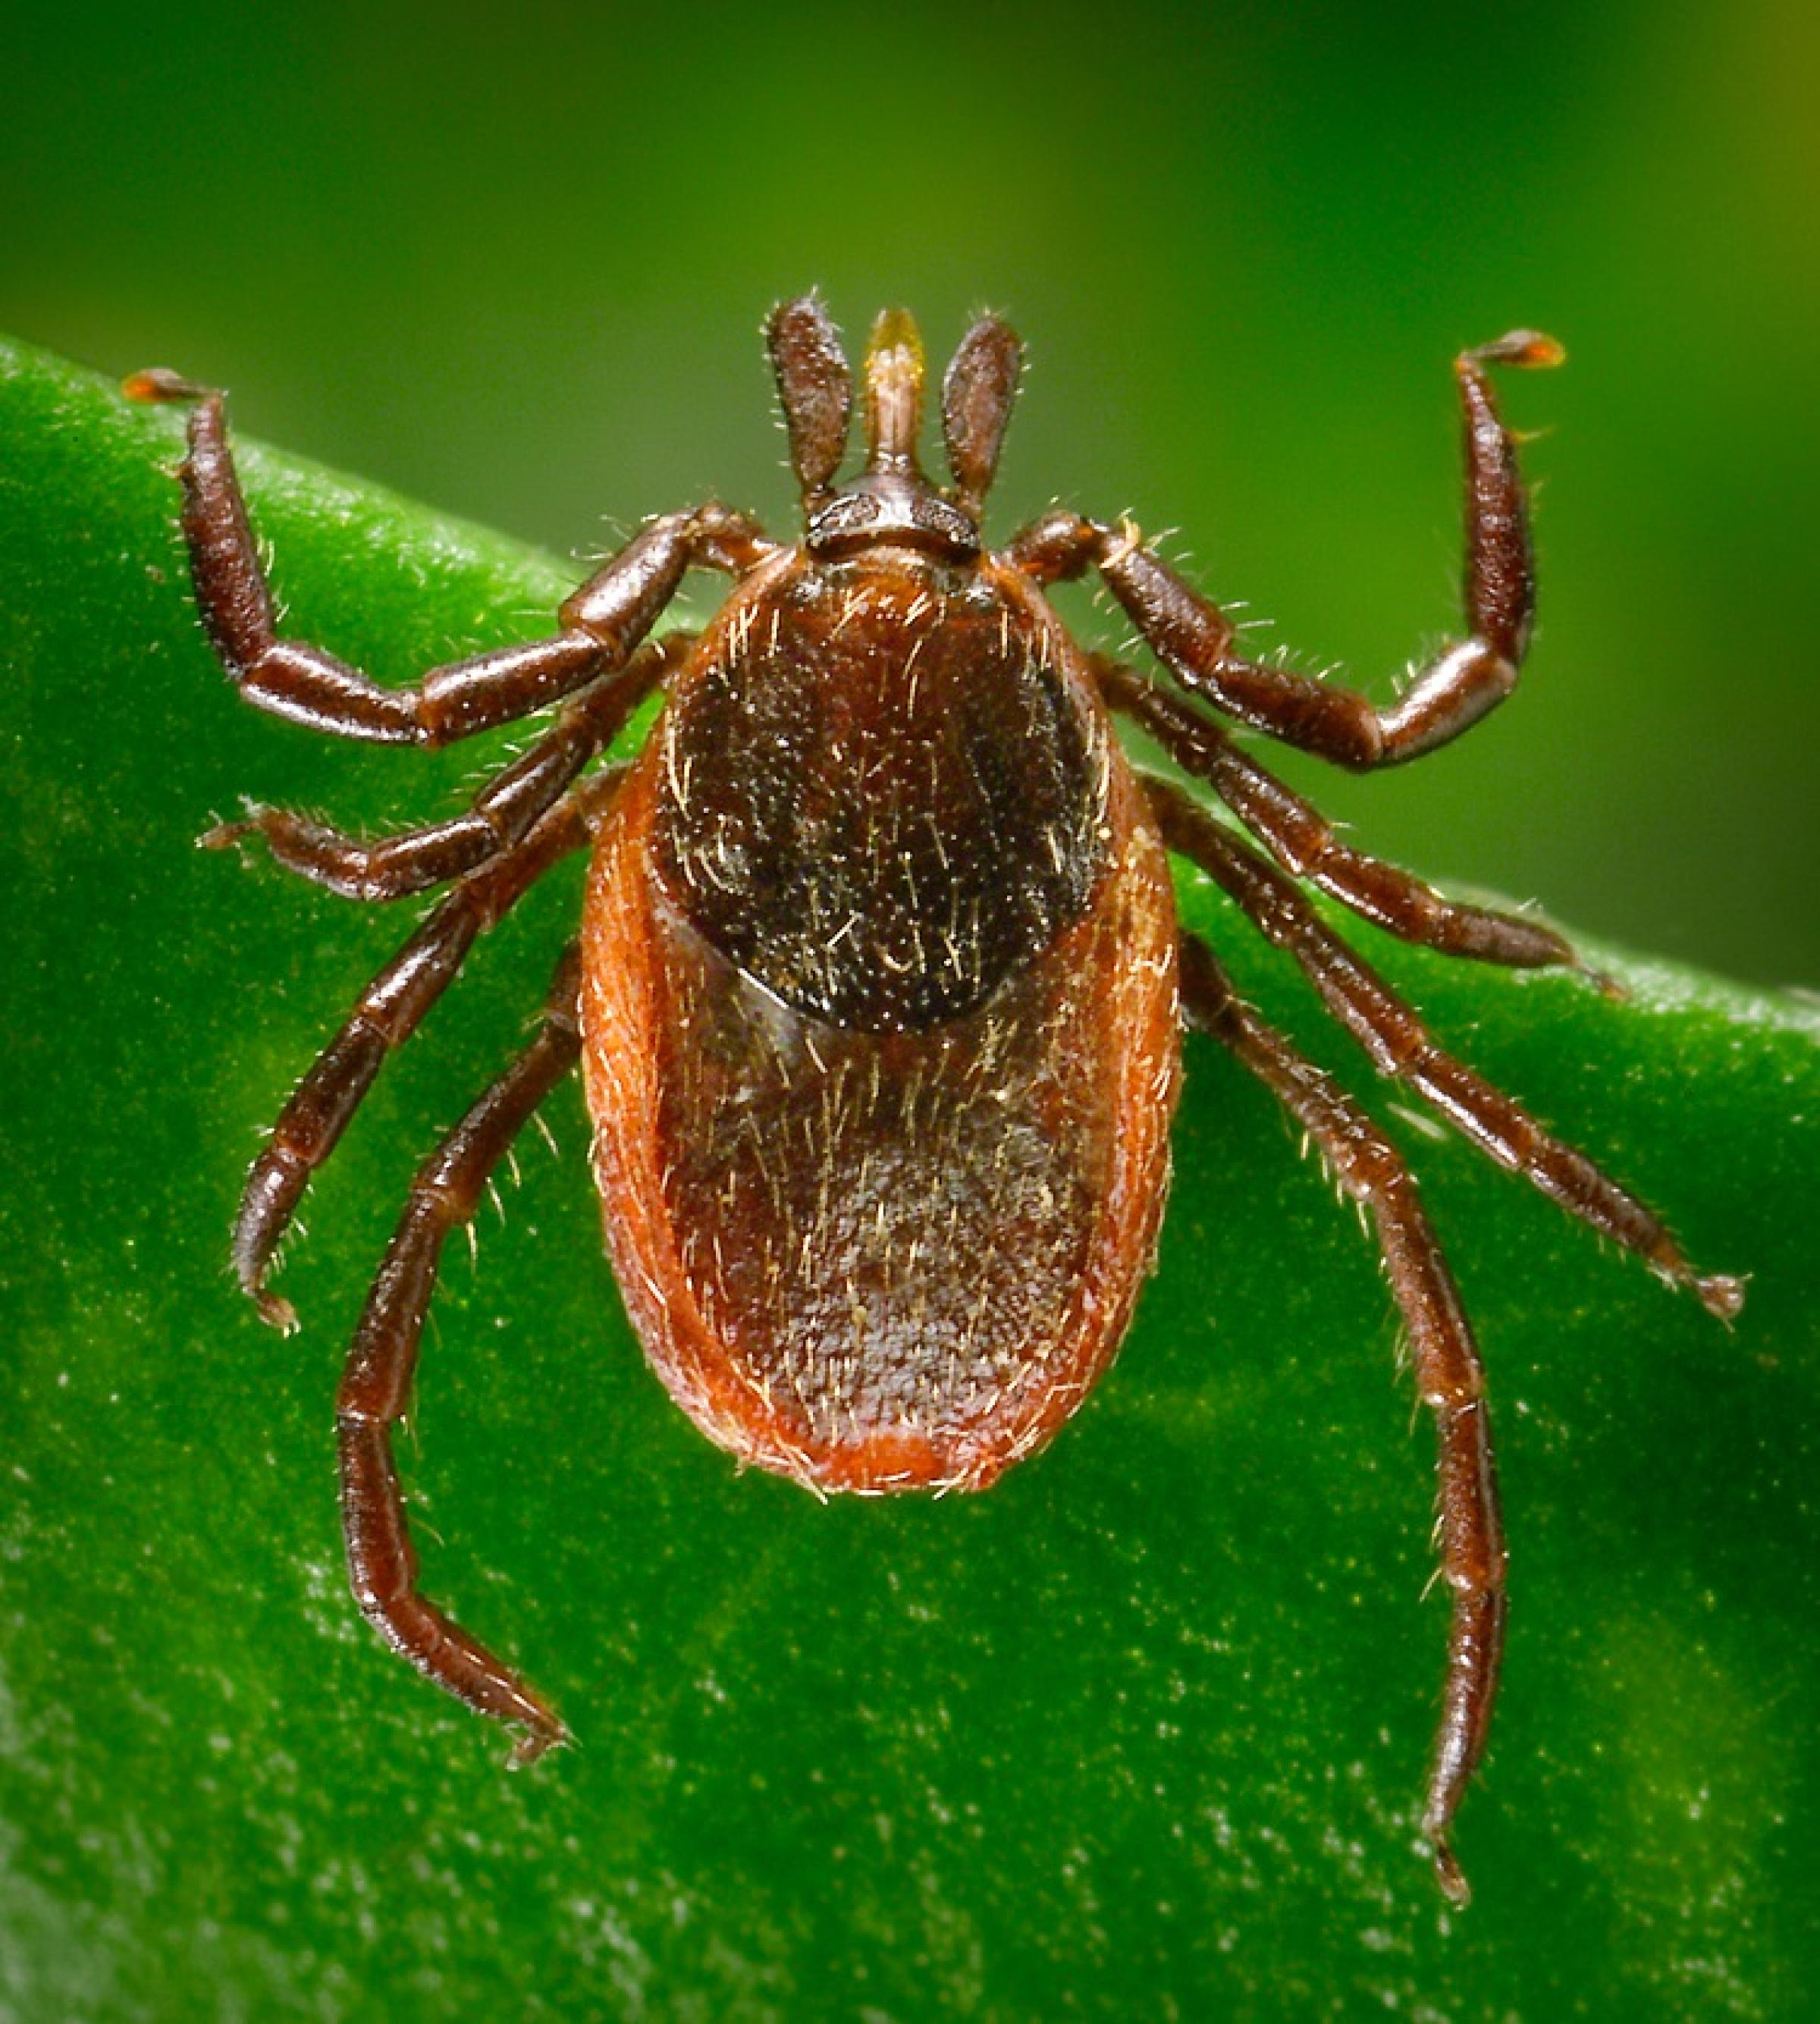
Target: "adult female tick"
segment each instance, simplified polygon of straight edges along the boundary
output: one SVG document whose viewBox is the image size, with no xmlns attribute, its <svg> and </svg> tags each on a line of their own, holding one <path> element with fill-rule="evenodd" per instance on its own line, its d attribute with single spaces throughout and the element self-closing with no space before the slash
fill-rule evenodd
<svg viewBox="0 0 1820 2024">
<path fill-rule="evenodd" d="M 989 317 L 962 339 L 941 390 L 949 486 L 919 468 L 923 353 L 906 314 L 879 317 L 864 364 L 865 468 L 843 485 L 853 380 L 835 328 L 813 295 L 781 305 L 768 328 L 805 524 L 790 544 L 718 503 L 654 519 L 562 605 L 554 636 L 434 669 L 412 688 L 384 688 L 320 648 L 282 636 L 226 443 L 222 396 L 160 372 L 127 383 L 137 398 L 192 401 L 182 513 L 199 608 L 215 652 L 249 701 L 328 734 L 432 746 L 553 709 L 547 729 L 456 818 L 369 843 L 268 807 L 204 838 L 218 846 L 257 834 L 292 871 L 369 900 L 449 887 L 305 1076 L 249 1175 L 233 1245 L 240 1281 L 270 1322 L 295 1321 L 265 1281 L 282 1232 L 389 1053 L 415 1030 L 484 930 L 565 853 L 593 851 L 582 937 L 562 955 L 537 1035 L 421 1168 L 359 1323 L 338 1398 L 343 1520 L 358 1603 L 394 1648 L 470 1707 L 522 1730 L 521 1762 L 567 1737 L 549 1703 L 422 1594 L 393 1455 L 442 1245 L 535 1107 L 582 1062 L 608 1245 L 626 1305 L 652 1365 L 691 1417 L 733 1454 L 822 1491 L 981 1488 L 1055 1432 L 1117 1351 L 1151 1258 L 1165 1196 L 1183 1021 L 1216 1037 L 1276 1094 L 1373 1220 L 1439 1442 L 1440 1560 L 1452 1601 L 1443 1707 L 1422 1820 L 1444 1890 L 1465 1897 L 1451 1825 L 1485 1744 L 1505 1634 L 1506 1566 L 1482 1366 L 1449 1270 L 1402 1157 L 1367 1116 L 1235 993 L 1212 949 L 1177 926 L 1169 855 L 1201 865 L 1293 959 L 1382 1072 L 1403 1080 L 1484 1150 L 1726 1318 L 1739 1307 L 1739 1281 L 1697 1275 L 1653 1212 L 1450 1054 L 1308 904 L 1302 880 L 1396 936 L 1514 966 L 1571 963 L 1567 944 L 1538 922 L 1456 903 L 1348 845 L 1235 742 L 1224 718 L 1357 770 L 1414 760 L 1466 731 L 1513 689 L 1530 632 L 1534 586 L 1525 492 L 1487 368 L 1556 363 L 1550 339 L 1519 331 L 1455 361 L 1466 448 L 1465 638 L 1420 670 L 1394 707 L 1244 655 L 1231 622 L 1162 562 L 1135 529 L 1054 511 L 991 551 L 980 524 L 1021 368 L 1018 339 Z M 1161 681 L 1073 641 L 1044 593 L 1092 570 L 1107 585 L 1169 679 Z M 1256 840 L 1125 758 L 1113 715 L 1147 730 Z M 648 638 L 687 571 L 731 576 L 728 598 L 703 632 Z M 664 709 L 636 760 L 591 768 L 644 698 L 662 688 Z"/>
</svg>

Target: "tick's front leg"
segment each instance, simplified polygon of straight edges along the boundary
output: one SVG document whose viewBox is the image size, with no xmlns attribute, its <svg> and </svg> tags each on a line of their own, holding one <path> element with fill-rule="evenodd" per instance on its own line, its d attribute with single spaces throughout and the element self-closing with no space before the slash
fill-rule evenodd
<svg viewBox="0 0 1820 2024">
<path fill-rule="evenodd" d="M 1465 427 L 1466 538 L 1464 603 L 1470 636 L 1420 669 L 1397 704 L 1382 713 L 1363 695 L 1237 654 L 1233 622 L 1165 564 L 1128 522 L 1114 528 L 1060 511 L 1036 522 L 1013 541 L 1007 559 L 1040 583 L 1076 577 L 1095 566 L 1149 646 L 1183 684 L 1236 720 L 1352 770 L 1367 770 L 1420 757 L 1466 731 L 1511 693 L 1528 644 L 1536 597 L 1526 496 L 1513 437 L 1500 421 L 1484 368 L 1492 363 L 1533 368 L 1558 364 L 1564 354 L 1550 338 L 1519 331 L 1459 356 L 1455 367 Z"/>
<path fill-rule="evenodd" d="M 216 654 L 244 696 L 262 709 L 325 733 L 381 742 L 436 746 L 510 722 L 547 706 L 622 663 L 650 629 L 692 566 L 742 573 L 771 551 L 761 530 L 746 517 L 715 503 L 651 521 L 559 608 L 562 632 L 545 640 L 496 651 L 430 670 L 414 688 L 387 688 L 320 647 L 278 636 L 277 614 L 227 442 L 222 395 L 163 371 L 134 375 L 123 387 L 136 400 L 194 402 L 188 430 L 188 453 L 178 472 L 185 497 L 182 517 L 199 611 Z"/>
</svg>

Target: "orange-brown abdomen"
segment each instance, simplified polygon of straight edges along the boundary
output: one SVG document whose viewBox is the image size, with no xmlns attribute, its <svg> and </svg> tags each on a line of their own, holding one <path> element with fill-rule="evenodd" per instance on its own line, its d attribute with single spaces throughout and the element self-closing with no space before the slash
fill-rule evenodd
<svg viewBox="0 0 1820 2024">
<path fill-rule="evenodd" d="M 602 828 L 590 878 L 585 943 L 585 1069 L 609 1245 L 629 1311 L 659 1375 L 701 1428 L 738 1456 L 827 1490 L 982 1486 L 1055 1431 L 1115 1354 L 1150 1259 L 1165 1194 L 1178 1055 L 1174 907 L 1165 850 L 1092 691 L 1040 600 L 986 576 L 876 555 L 844 570 L 788 558 L 762 586 L 766 611 L 801 614 L 755 642 L 736 600 L 698 651 Z M 717 753 L 711 806 L 695 798 L 694 759 L 706 740 Z"/>
</svg>

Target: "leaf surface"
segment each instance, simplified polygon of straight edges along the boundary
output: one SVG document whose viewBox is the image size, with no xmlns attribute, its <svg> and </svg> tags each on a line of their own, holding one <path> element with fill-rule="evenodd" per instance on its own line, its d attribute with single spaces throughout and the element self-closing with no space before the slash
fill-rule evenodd
<svg viewBox="0 0 1820 2024">
<path fill-rule="evenodd" d="M 1374 1083 L 1296 974 L 1191 874 L 1183 900 L 1264 1007 L 1348 1081 L 1407 1145 L 1454 1261 L 1490 1370 L 1514 1559 L 1512 1641 L 1492 1762 L 1459 1825 L 1476 1904 L 1448 1914 L 1415 1842 L 1445 1621 L 1428 1580 L 1432 1438 L 1414 1411 L 1374 1252 L 1263 1093 L 1213 1045 L 1193 1038 L 1161 1264 L 1119 1365 L 1054 1446 L 982 1498 L 817 1504 L 781 1482 L 738 1474 L 668 1405 L 629 1335 L 601 1250 L 573 1088 L 480 1228 L 478 1269 L 452 1246 L 402 1457 L 431 1590 L 552 1693 L 582 1744 L 513 1775 L 500 1737 L 385 1654 L 354 1612 L 341 1574 L 329 1410 L 343 1347 L 416 1161 L 519 1043 L 579 901 L 572 865 L 493 936 L 349 1130 L 279 1277 L 305 1324 L 289 1340 L 262 1327 L 226 1271 L 227 1223 L 257 1133 L 412 915 L 352 906 L 193 841 L 246 794 L 376 830 L 449 813 L 504 746 L 426 757 L 321 740 L 239 704 L 196 625 L 174 517 L 179 416 L 129 407 L 92 376 L 19 348 L 0 349 L 0 617 L 8 790 L 0 1358 L 0 2014 L 21 2018 L 920 2018 L 1794 2016 L 1812 1985 L 1816 1842 L 1815 1201 L 1820 1195 L 1820 1024 L 1811 1006 L 1594 949 L 1632 994 L 1616 1006 L 1572 975 L 1508 975 L 1353 935 L 1455 1047 L 1664 1208 L 1703 1267 L 1752 1274 L 1749 1304 L 1730 1333 Z M 535 636 L 578 571 L 294 460 L 248 448 L 242 467 L 294 629 L 392 680 L 475 647 Z"/>
</svg>

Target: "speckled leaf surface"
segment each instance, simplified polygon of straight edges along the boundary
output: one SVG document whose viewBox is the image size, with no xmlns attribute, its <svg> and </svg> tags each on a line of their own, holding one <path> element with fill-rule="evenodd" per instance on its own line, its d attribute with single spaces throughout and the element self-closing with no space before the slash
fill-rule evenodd
<svg viewBox="0 0 1820 2024">
<path fill-rule="evenodd" d="M 520 1041 L 579 897 L 572 866 L 494 935 L 350 1130 L 281 1272 L 305 1326 L 288 1340 L 262 1327 L 226 1272 L 226 1226 L 258 1131 L 412 913 L 356 908 L 193 841 L 247 794 L 376 829 L 449 812 L 487 756 L 363 751 L 262 717 L 234 698 L 196 626 L 174 522 L 177 416 L 130 409 L 96 379 L 19 349 L 0 351 L 0 629 L 6 1018 L 0 1075 L 0 2018 L 770 2019 L 1797 2017 L 1814 1986 L 1820 1538 L 1815 1510 L 1820 1021 L 1812 1008 L 1598 950 L 1632 992 L 1616 1006 L 1573 977 L 1502 975 L 1358 938 L 1460 1050 L 1663 1207 L 1703 1267 L 1752 1274 L 1748 1309 L 1730 1333 L 1400 1104 L 1315 1014 L 1303 983 L 1191 878 L 1183 898 L 1257 999 L 1386 1116 L 1415 1157 L 1491 1366 L 1514 1562 L 1513 1639 L 1491 1766 L 1461 1819 L 1473 1906 L 1447 1912 L 1414 1840 L 1445 1617 L 1426 1582 L 1431 1465 L 1371 1249 L 1260 1091 L 1212 1045 L 1193 1040 L 1161 1261 L 1120 1365 L 1052 1448 L 978 1499 L 831 1504 L 732 1468 L 670 1408 L 629 1338 L 601 1249 L 572 1087 L 479 1224 L 479 1263 L 454 1251 L 426 1340 L 420 1408 L 402 1448 L 431 1589 L 553 1695 L 581 1746 L 514 1775 L 499 1737 L 387 1656 L 354 1612 L 341 1574 L 328 1411 L 343 1344 L 415 1162 Z M 294 625 L 386 677 L 539 629 L 574 570 L 289 460 L 249 451 L 243 465 Z"/>
</svg>

